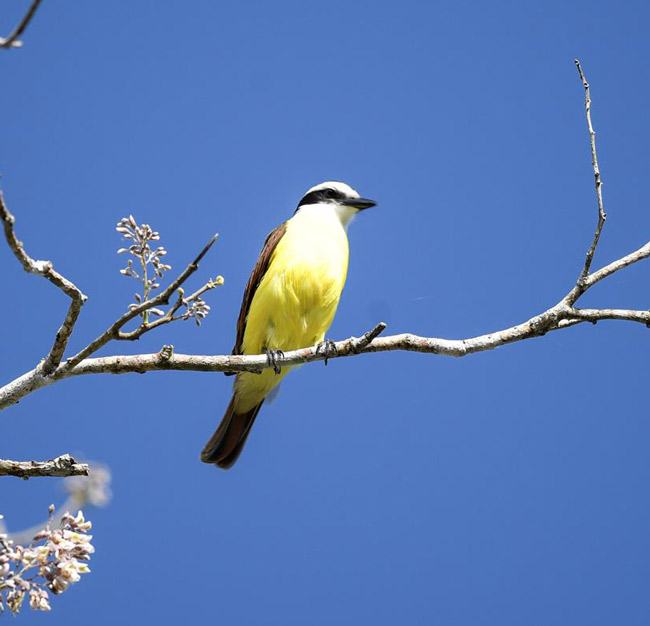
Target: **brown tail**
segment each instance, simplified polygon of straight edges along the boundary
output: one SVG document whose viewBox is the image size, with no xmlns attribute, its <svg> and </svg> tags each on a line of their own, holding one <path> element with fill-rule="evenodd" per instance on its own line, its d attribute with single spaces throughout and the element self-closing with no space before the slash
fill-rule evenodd
<svg viewBox="0 0 650 626">
<path fill-rule="evenodd" d="M 234 395 L 217 429 L 205 446 L 201 454 L 201 461 L 214 464 L 221 468 L 226 469 L 232 467 L 240 455 L 256 417 L 264 401 L 245 413 L 235 413 L 234 408 Z"/>
</svg>

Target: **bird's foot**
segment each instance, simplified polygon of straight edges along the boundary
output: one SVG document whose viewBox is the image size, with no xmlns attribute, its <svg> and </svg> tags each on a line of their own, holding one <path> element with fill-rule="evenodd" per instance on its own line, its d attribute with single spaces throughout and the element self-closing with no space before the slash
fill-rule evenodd
<svg viewBox="0 0 650 626">
<path fill-rule="evenodd" d="M 334 357 L 338 356 L 338 351 L 336 345 L 334 341 L 330 339 L 326 339 L 323 341 L 318 343 L 316 347 L 316 355 L 323 354 L 324 356 L 324 363 L 326 367 L 330 357 Z"/>
<path fill-rule="evenodd" d="M 267 361 L 270 366 L 272 366 L 275 373 L 277 375 L 281 373 L 281 368 L 277 362 L 277 358 L 283 358 L 285 353 L 281 350 L 275 350 L 267 349 L 266 351 Z"/>
</svg>

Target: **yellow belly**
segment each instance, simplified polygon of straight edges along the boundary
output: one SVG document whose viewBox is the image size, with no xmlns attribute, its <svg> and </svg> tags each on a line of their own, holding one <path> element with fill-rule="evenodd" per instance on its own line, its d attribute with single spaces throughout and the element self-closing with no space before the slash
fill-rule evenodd
<svg viewBox="0 0 650 626">
<path fill-rule="evenodd" d="M 346 279 L 348 263 L 348 242 L 346 233 L 336 216 L 328 212 L 300 212 L 287 223 L 287 230 L 277 246 L 267 271 L 256 291 L 251 304 L 242 344 L 243 354 L 259 354 L 267 350 L 287 351 L 310 346 L 322 341 L 333 320 Z M 284 368 L 278 376 L 270 369 L 258 374 L 241 373 L 235 383 L 236 406 L 238 411 L 246 411 L 257 405 L 282 379 L 291 368 Z"/>
</svg>

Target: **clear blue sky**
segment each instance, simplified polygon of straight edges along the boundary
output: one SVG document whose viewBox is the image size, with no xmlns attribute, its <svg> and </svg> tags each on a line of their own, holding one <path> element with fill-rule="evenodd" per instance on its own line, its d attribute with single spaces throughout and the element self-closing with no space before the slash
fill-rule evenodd
<svg viewBox="0 0 650 626">
<path fill-rule="evenodd" d="M 190 324 L 162 329 L 135 344 L 111 346 L 109 352 L 154 351 L 171 342 L 179 353 L 228 353 L 243 289 L 266 233 L 291 214 L 304 190 L 326 179 L 344 180 L 381 204 L 352 224 L 350 277 L 330 336 L 338 339 L 361 333 L 384 319 L 389 331 L 458 338 L 507 327 L 545 309 L 567 293 L 578 273 L 595 224 L 595 199 L 580 85 L 572 59 L 580 57 L 591 84 L 609 221 L 594 265 L 599 266 L 650 240 L 648 203 L 650 10 L 646 2 L 196 2 L 68 3 L 45 0 L 24 38 L 25 48 L 0 54 L 3 95 L 0 119 L 2 185 L 30 253 L 53 262 L 90 296 L 72 343 L 79 348 L 121 314 L 135 286 L 121 275 L 115 223 L 129 212 L 160 230 L 173 268 L 181 268 L 216 230 L 222 234 L 200 275 L 224 274 L 226 286 L 210 294 L 211 315 L 199 330 Z M 648 413 L 648 329 L 619 322 L 573 329 L 460 360 L 402 353 L 380 354 L 307 366 L 289 376 L 276 403 L 263 409 L 239 465 L 228 473 L 200 463 L 198 453 L 228 404 L 231 380 L 219 374 L 171 373 L 77 379 L 40 391 L 1 415 L 0 457 L 45 459 L 67 451 L 111 466 L 114 498 L 109 508 L 92 511 L 96 549 L 91 575 L 53 603 L 52 617 L 21 615 L 23 623 L 202 623 L 239 625 L 370 624 L 513 625 L 650 624 L 650 417 Z M 32 367 L 47 350 L 68 303 L 50 284 L 23 273 L 4 245 L 0 247 L 3 296 L 0 375 L 3 383 Z M 0 507 L 13 530 L 41 519 L 49 502 L 64 500 L 57 480 L 1 481 Z M 631 269 L 593 290 L 584 305 L 648 308 L 648 264 Z M 8 33 L 28 3 L 2 3 L 0 33 Z"/>
</svg>

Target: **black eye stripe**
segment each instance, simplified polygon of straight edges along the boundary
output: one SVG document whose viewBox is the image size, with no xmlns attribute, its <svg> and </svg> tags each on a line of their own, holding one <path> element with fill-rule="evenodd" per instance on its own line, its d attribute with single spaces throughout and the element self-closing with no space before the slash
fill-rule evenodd
<svg viewBox="0 0 650 626">
<path fill-rule="evenodd" d="M 305 195 L 301 200 L 298 206 L 298 208 L 304 205 L 317 203 L 335 199 L 338 200 L 342 200 L 346 198 L 345 194 L 333 188 L 324 189 L 313 191 Z"/>
</svg>

